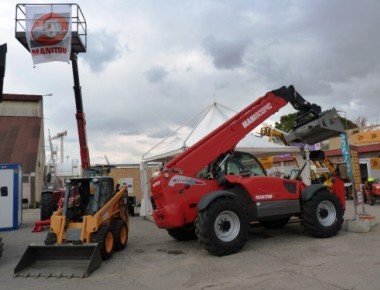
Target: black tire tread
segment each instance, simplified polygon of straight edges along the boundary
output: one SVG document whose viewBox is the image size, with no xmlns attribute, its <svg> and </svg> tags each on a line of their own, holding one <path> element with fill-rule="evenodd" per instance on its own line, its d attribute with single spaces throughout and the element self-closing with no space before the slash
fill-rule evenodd
<svg viewBox="0 0 380 290">
<path fill-rule="evenodd" d="M 98 230 L 98 231 L 92 234 L 91 241 L 100 245 L 100 250 L 103 260 L 107 260 L 110 259 L 113 253 L 113 249 L 109 254 L 106 250 L 105 245 L 105 239 L 108 232 L 112 230 L 110 226 L 108 225 L 101 225 Z"/>
<path fill-rule="evenodd" d="M 126 246 L 128 241 L 128 235 L 125 243 L 123 243 L 121 241 L 121 229 L 124 225 L 126 228 L 128 234 L 128 226 L 124 221 L 124 220 L 120 218 L 116 218 L 113 223 L 112 225 L 112 229 L 114 237 L 114 248 L 117 252 L 118 251 L 125 249 Z"/>
<path fill-rule="evenodd" d="M 199 212 L 197 217 L 196 222 L 195 232 L 201 245 L 209 252 L 214 255 L 219 256 L 229 255 L 240 251 L 245 244 L 248 238 L 248 234 L 249 224 L 247 215 L 244 209 L 243 211 L 244 206 L 235 199 L 226 196 L 217 199 L 212 202 L 206 209 Z M 214 232 L 209 230 L 210 224 L 214 224 L 210 220 L 212 215 L 215 215 L 214 211 L 216 211 L 218 207 L 222 207 L 233 208 L 240 210 L 240 223 L 241 232 L 240 236 L 236 238 L 233 242 L 221 246 L 219 241 Z"/>
<path fill-rule="evenodd" d="M 304 228 L 304 232 L 314 237 L 321 238 L 328 238 L 334 236 L 341 230 L 343 221 L 344 212 L 343 207 L 340 202 L 337 196 L 330 192 L 324 190 L 315 194 L 312 198 L 308 200 L 303 202 L 302 211 L 302 217 L 301 221 Z M 316 209 L 320 202 L 325 200 L 329 200 L 334 205 L 336 212 L 336 220 L 331 226 L 327 227 L 320 224 L 317 218 Z"/>
<path fill-rule="evenodd" d="M 54 245 L 57 241 L 57 237 L 55 233 L 49 231 L 47 234 L 46 239 L 44 241 L 45 245 Z"/>
<path fill-rule="evenodd" d="M 40 220 L 48 220 L 56 209 L 56 206 L 54 196 L 52 192 L 41 193 L 40 210 Z"/>
</svg>

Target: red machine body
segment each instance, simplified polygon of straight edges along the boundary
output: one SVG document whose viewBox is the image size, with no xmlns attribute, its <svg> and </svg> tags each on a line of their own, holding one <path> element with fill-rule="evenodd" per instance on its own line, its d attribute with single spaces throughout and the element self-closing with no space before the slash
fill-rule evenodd
<svg viewBox="0 0 380 290">
<path fill-rule="evenodd" d="M 241 234 L 251 222 L 257 221 L 272 227 L 276 224 L 286 224 L 291 216 L 300 216 L 303 210 L 303 201 L 311 200 L 317 191 L 328 192 L 324 185 L 307 185 L 301 181 L 266 176 L 266 172 L 257 159 L 248 152 L 235 152 L 235 147 L 241 139 L 289 102 L 303 113 L 298 118 L 297 130 L 293 133 L 303 132 L 306 138 L 319 139 L 338 134 L 328 128 L 322 133 L 320 124 L 304 131 L 304 126 L 321 118 L 324 114 L 317 105 L 308 103 L 290 86 L 269 92 L 254 102 L 178 156 L 163 166 L 159 176 L 151 179 L 151 188 L 153 200 L 153 217 L 157 226 L 168 230 L 169 234 L 179 240 L 197 237 L 209 252 L 218 255 L 230 254 L 239 250 L 246 240 L 246 233 Z M 344 209 L 344 196 L 338 198 L 334 196 L 334 205 L 339 203 L 337 213 L 339 228 L 343 220 L 341 216 Z M 237 237 L 228 236 L 232 230 Z M 331 122 L 337 122 L 333 117 L 329 117 Z M 320 137 L 314 136 L 317 130 Z M 320 236 L 333 235 L 324 233 Z"/>
</svg>

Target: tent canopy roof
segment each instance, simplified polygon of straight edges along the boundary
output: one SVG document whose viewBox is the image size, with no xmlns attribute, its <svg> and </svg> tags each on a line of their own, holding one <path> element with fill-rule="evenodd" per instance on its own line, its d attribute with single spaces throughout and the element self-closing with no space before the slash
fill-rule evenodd
<svg viewBox="0 0 380 290">
<path fill-rule="evenodd" d="M 142 162 L 165 162 L 173 158 L 181 153 L 212 131 L 236 114 L 236 112 L 224 106 L 214 102 L 185 124 L 179 128 L 171 135 L 165 138 L 143 155 Z M 279 155 L 287 153 L 299 152 L 299 147 L 287 146 L 272 143 L 267 141 L 250 133 L 237 144 L 236 150 L 248 152 L 258 157 L 274 155 Z"/>
</svg>

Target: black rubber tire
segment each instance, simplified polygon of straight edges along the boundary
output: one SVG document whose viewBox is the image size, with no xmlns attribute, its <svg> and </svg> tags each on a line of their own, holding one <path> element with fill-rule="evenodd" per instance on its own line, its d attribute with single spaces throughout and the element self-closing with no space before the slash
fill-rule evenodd
<svg viewBox="0 0 380 290">
<path fill-rule="evenodd" d="M 115 251 L 119 251 L 125 249 L 126 246 L 128 241 L 128 225 L 120 218 L 116 218 L 113 223 L 112 228 L 114 239 L 114 249 Z"/>
<path fill-rule="evenodd" d="M 0 259 L 2 256 L 4 248 L 4 244 L 2 240 L 2 238 L 0 235 Z"/>
<path fill-rule="evenodd" d="M 47 234 L 45 241 L 44 239 L 44 244 L 47 245 L 54 245 L 57 241 L 57 237 L 55 233 L 49 231 Z"/>
<path fill-rule="evenodd" d="M 192 223 L 191 225 L 187 225 L 183 227 L 180 228 L 170 229 L 167 230 L 169 235 L 175 239 L 179 241 L 186 241 L 198 239 L 195 233 L 195 227 Z"/>
<path fill-rule="evenodd" d="M 330 192 L 326 190 L 321 190 L 315 194 L 312 198 L 308 200 L 303 202 L 302 209 L 301 223 L 302 223 L 305 232 L 311 236 L 319 238 L 326 238 L 334 236 L 340 231 L 342 226 L 344 213 L 343 207 L 340 202 L 337 196 Z"/>
<path fill-rule="evenodd" d="M 364 189 L 364 187 L 362 191 L 363 199 L 363 203 L 366 204 L 368 203 L 368 198 L 366 193 Z"/>
<path fill-rule="evenodd" d="M 369 203 L 372 207 L 375 203 L 375 199 L 373 194 L 371 194 L 369 201 Z"/>
<path fill-rule="evenodd" d="M 40 207 L 40 220 L 46 220 L 50 219 L 57 206 L 55 201 L 54 196 L 52 192 L 46 192 L 41 194 Z"/>
<path fill-rule="evenodd" d="M 114 250 L 114 240 L 112 231 L 112 227 L 108 225 L 101 225 L 98 231 L 92 234 L 91 242 L 98 243 L 100 247 L 101 257 L 102 255 L 103 260 L 107 260 L 111 258 L 113 254 Z M 111 238 L 112 235 L 113 242 L 112 240 L 112 247 L 108 248 L 107 246 L 109 242 L 108 240 L 106 239 Z"/>
<path fill-rule="evenodd" d="M 276 220 L 260 221 L 260 225 L 261 223 L 265 228 L 270 229 L 280 229 L 284 227 L 285 227 L 288 222 L 290 218 L 291 217 L 287 217 L 287 218 L 278 219 Z"/>
<path fill-rule="evenodd" d="M 238 252 L 245 244 L 248 238 L 249 223 L 247 215 L 243 205 L 235 199 L 227 197 L 222 197 L 215 200 L 205 209 L 199 212 L 196 221 L 196 229 L 195 231 L 199 241 L 208 252 L 214 255 L 220 256 L 232 254 Z"/>
</svg>

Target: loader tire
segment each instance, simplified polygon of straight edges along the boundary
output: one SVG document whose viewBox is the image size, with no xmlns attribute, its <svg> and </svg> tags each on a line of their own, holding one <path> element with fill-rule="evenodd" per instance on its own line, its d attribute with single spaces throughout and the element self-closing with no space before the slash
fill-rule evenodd
<svg viewBox="0 0 380 290">
<path fill-rule="evenodd" d="M 46 192 L 41 195 L 40 208 L 40 220 L 49 220 L 56 208 L 56 204 L 53 193 L 51 192 Z"/>
<path fill-rule="evenodd" d="M 114 250 L 114 237 L 113 235 L 111 226 L 107 225 L 101 225 L 98 231 L 92 234 L 92 238 L 91 241 L 95 243 L 98 243 L 100 247 L 101 257 L 102 255 L 103 260 L 107 260 L 111 258 L 113 254 Z"/>
<path fill-rule="evenodd" d="M 325 189 L 316 193 L 312 198 L 308 200 L 303 202 L 302 209 L 302 213 L 301 222 L 304 228 L 304 231 L 311 236 L 319 238 L 326 238 L 334 236 L 340 231 L 342 226 L 343 220 L 344 211 L 342 206 L 339 200 L 335 195 Z"/>
<path fill-rule="evenodd" d="M 180 228 L 170 229 L 167 230 L 169 235 L 175 239 L 179 241 L 186 241 L 198 239 L 195 233 L 195 228 L 193 224 L 190 225 L 187 225 Z"/>
<path fill-rule="evenodd" d="M 207 251 L 214 255 L 220 256 L 232 254 L 238 252 L 245 244 L 248 238 L 249 224 L 247 214 L 243 205 L 235 199 L 223 197 L 215 200 L 205 209 L 199 212 L 196 221 L 196 231 L 195 231 L 199 241 Z"/>
<path fill-rule="evenodd" d="M 45 241 L 44 239 L 44 244 L 47 245 L 54 245 L 57 241 L 57 237 L 55 233 L 49 231 L 47 234 Z"/>
<path fill-rule="evenodd" d="M 112 226 L 112 229 L 114 237 L 114 249 L 117 251 L 123 250 L 126 246 L 128 241 L 128 226 L 121 218 L 117 218 L 114 222 Z"/>
<path fill-rule="evenodd" d="M 4 246 L 4 244 L 2 240 L 2 237 L 0 237 L 0 259 L 2 257 Z"/>
</svg>

